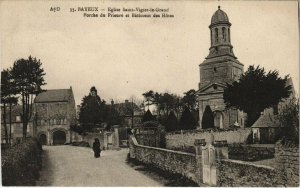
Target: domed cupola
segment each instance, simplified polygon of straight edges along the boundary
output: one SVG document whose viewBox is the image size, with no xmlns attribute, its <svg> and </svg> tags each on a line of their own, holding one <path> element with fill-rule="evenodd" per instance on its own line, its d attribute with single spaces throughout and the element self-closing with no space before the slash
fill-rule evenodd
<svg viewBox="0 0 300 188">
<path fill-rule="evenodd" d="M 214 13 L 211 19 L 211 23 L 209 27 L 210 29 L 211 43 L 210 52 L 207 58 L 213 58 L 215 57 L 227 55 L 236 58 L 233 53 L 232 48 L 230 34 L 230 29 L 231 23 L 230 23 L 227 15 L 224 11 L 220 9 L 220 6 L 218 6 L 218 10 Z"/>
<path fill-rule="evenodd" d="M 222 10 L 221 11 L 220 6 L 218 6 L 218 9 L 214 14 L 211 19 L 211 23 L 210 27 L 214 25 L 214 24 L 225 23 L 229 24 L 231 25 L 228 18 L 227 14 Z"/>
</svg>

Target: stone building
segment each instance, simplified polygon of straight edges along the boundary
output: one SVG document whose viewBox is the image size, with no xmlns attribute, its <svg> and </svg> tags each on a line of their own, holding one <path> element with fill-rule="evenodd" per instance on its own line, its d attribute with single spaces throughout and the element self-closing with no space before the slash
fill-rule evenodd
<svg viewBox="0 0 300 188">
<path fill-rule="evenodd" d="M 8 139 L 10 138 L 10 132 L 11 134 L 11 143 L 17 143 L 21 141 L 23 137 L 23 123 L 21 119 L 22 110 L 22 106 L 20 105 L 13 105 L 11 109 L 11 124 L 10 121 L 10 111 L 9 107 L 6 107 L 6 124 L 8 136 L 7 140 Z M 1 110 L 1 143 L 5 143 L 6 141 L 5 129 L 4 120 L 4 115 L 3 117 L 4 110 L 2 105 Z M 26 136 L 28 137 L 32 137 L 34 132 L 33 128 L 33 119 L 35 118 L 31 118 L 31 119 L 28 123 L 27 127 L 27 131 Z M 10 129 L 11 126 L 11 131 Z"/>
<path fill-rule="evenodd" d="M 217 11 L 213 15 L 211 19 L 211 23 L 209 27 L 210 31 L 210 36 L 211 42 L 209 50 L 209 54 L 199 66 L 200 68 L 200 77 L 199 90 L 197 91 L 199 107 L 199 123 L 201 129 L 217 127 L 223 129 L 235 124 L 244 127 L 244 114 L 238 110 L 232 109 L 226 110 L 223 98 L 223 93 L 227 83 L 231 83 L 239 78 L 239 77 L 243 72 L 243 64 L 239 62 L 233 52 L 233 47 L 231 43 L 230 29 L 231 23 L 230 23 L 227 15 L 219 6 Z"/>
<path fill-rule="evenodd" d="M 268 144 L 270 143 L 273 144 L 277 141 L 279 137 L 283 127 L 280 123 L 278 119 L 278 114 L 282 111 L 284 107 L 289 106 L 290 102 L 294 100 L 296 95 L 293 84 L 292 79 L 293 78 L 289 78 L 286 83 L 286 86 L 291 86 L 291 93 L 289 97 L 283 100 L 273 107 L 265 109 L 261 114 L 259 118 L 256 121 L 251 127 L 253 135 L 253 140 L 255 143 Z"/>
<path fill-rule="evenodd" d="M 34 103 L 35 107 L 36 119 L 36 129 L 37 137 L 41 140 L 43 144 L 52 145 L 56 145 L 61 144 L 68 143 L 72 141 L 72 135 L 70 129 L 71 124 L 75 123 L 76 119 L 76 113 L 75 102 L 72 89 L 70 86 L 70 89 L 58 89 L 48 90 L 44 92 L 39 94 L 35 99 Z"/>
</svg>

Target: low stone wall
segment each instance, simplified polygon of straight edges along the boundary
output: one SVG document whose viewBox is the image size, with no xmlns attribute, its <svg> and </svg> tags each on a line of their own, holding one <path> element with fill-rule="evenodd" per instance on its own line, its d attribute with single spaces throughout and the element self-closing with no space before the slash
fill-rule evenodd
<svg viewBox="0 0 300 188">
<path fill-rule="evenodd" d="M 82 139 L 82 141 L 88 142 L 91 148 L 93 145 L 93 141 L 94 143 L 95 138 L 98 138 L 100 142 L 100 146 L 102 150 L 104 147 L 104 135 L 100 133 L 88 133 L 88 135 L 84 136 Z"/>
<path fill-rule="evenodd" d="M 286 185 L 287 186 L 298 187 L 299 185 L 299 146 L 298 144 L 294 144 L 294 142 L 290 141 L 283 140 L 276 143 L 275 148 L 275 152 L 276 168 L 281 179 L 282 184 Z"/>
<path fill-rule="evenodd" d="M 256 161 L 265 159 L 269 159 L 274 158 L 275 149 L 274 145 L 245 145 L 237 144 L 233 144 L 228 146 L 229 158 L 230 159 L 240 160 L 245 161 Z"/>
<path fill-rule="evenodd" d="M 251 133 L 251 129 L 249 128 L 238 128 L 240 129 L 232 130 L 219 130 L 215 131 L 211 130 L 210 131 L 204 130 L 187 131 L 177 132 L 167 133 L 166 136 L 166 148 L 169 149 L 173 149 L 177 150 L 181 149 L 185 151 L 189 151 L 191 147 L 194 147 L 194 143 L 195 139 L 205 139 L 206 142 L 211 142 L 213 134 L 214 140 L 227 140 L 228 145 L 229 144 L 238 143 L 246 143 L 248 137 Z"/>
<path fill-rule="evenodd" d="M 242 161 L 238 161 L 226 159 L 224 159 L 217 162 L 217 185 L 220 186 L 224 187 L 228 186 L 235 187 L 241 187 L 239 186 L 246 187 L 254 187 L 252 186 L 259 187 L 264 187 L 275 186 L 277 185 L 275 180 L 274 180 L 276 176 L 276 172 L 274 168 L 266 166 L 260 165 L 256 165 L 249 162 Z"/>
<path fill-rule="evenodd" d="M 166 171 L 176 174 L 180 174 L 183 176 L 196 182 L 196 158 L 194 154 L 186 153 L 178 151 L 175 151 L 159 148 L 147 146 L 138 145 L 136 141 L 130 143 L 134 143 L 134 154 L 131 153 L 130 155 L 135 157 L 135 159 L 141 162 L 148 164 L 154 165 L 154 166 Z"/>
</svg>

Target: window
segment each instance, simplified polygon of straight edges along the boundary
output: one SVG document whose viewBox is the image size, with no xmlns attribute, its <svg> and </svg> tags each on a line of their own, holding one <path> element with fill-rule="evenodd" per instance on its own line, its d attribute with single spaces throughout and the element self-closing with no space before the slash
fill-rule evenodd
<svg viewBox="0 0 300 188">
<path fill-rule="evenodd" d="M 218 88 L 217 85 L 213 85 L 213 88 L 216 90 Z"/>
<path fill-rule="evenodd" d="M 228 39 L 230 43 L 230 29 L 228 27 Z"/>
<path fill-rule="evenodd" d="M 276 105 L 275 104 L 273 108 L 274 112 L 274 115 L 278 115 L 278 106 Z"/>
<path fill-rule="evenodd" d="M 222 37 L 224 40 L 225 42 L 226 40 L 225 27 L 222 27 Z"/>
<path fill-rule="evenodd" d="M 16 122 L 21 122 L 21 116 L 17 115 L 19 116 L 16 116 Z"/>
<path fill-rule="evenodd" d="M 218 40 L 218 28 L 215 28 L 215 41 L 217 44 Z"/>
<path fill-rule="evenodd" d="M 215 66 L 214 68 L 214 72 L 217 72 L 217 68 Z"/>
<path fill-rule="evenodd" d="M 212 29 L 210 33 L 211 41 L 211 46 L 212 44 L 212 39 L 213 41 L 212 36 Z"/>
</svg>

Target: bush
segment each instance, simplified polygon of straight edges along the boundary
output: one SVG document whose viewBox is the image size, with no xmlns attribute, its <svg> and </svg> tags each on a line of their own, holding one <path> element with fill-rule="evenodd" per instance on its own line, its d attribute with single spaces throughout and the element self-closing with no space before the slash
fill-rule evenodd
<svg viewBox="0 0 300 188">
<path fill-rule="evenodd" d="M 6 150 L 1 153 L 2 161 L 1 159 L 2 169 L 2 185 L 7 186 L 30 186 L 35 185 L 35 181 L 39 178 L 39 172 L 42 167 L 42 145 L 35 139 L 29 138 L 31 139 L 27 139 L 21 143 L 16 145 L 13 147 Z"/>
</svg>

